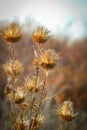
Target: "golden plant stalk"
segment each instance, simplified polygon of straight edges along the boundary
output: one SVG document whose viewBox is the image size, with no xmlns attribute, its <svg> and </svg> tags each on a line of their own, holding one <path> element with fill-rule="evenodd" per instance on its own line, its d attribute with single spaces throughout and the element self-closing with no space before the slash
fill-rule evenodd
<svg viewBox="0 0 87 130">
<path fill-rule="evenodd" d="M 36 75 L 36 85 L 37 83 L 38 75 L 39 75 L 40 61 L 41 58 L 39 58 L 41 54 L 41 50 L 40 46 L 41 48 L 40 44 L 43 43 L 44 43 L 48 40 L 49 36 L 49 31 L 43 27 L 38 27 L 38 28 L 33 34 L 33 38 L 35 43 L 39 43 L 37 44 L 38 50 L 36 50 L 38 51 L 34 50 L 35 58 L 37 59 L 34 59 L 34 64 L 36 67 L 37 74 Z M 38 112 L 39 113 L 43 102 L 42 102 L 45 97 L 44 96 L 44 91 L 46 83 L 47 73 L 47 71 L 45 71 L 44 83 L 40 94 L 40 100 L 38 101 L 39 107 L 37 113 L 33 116 L 35 117 L 34 120 L 31 120 L 30 129 L 30 130 L 34 129 L 37 130 L 33 127 L 35 126 L 31 124 L 35 124 L 37 116 L 38 116 Z M 32 106 L 34 103 L 33 101 L 33 103 Z"/>
<path fill-rule="evenodd" d="M 40 44 L 42 44 L 46 42 L 50 36 L 50 34 L 49 36 L 50 31 L 48 31 L 45 27 L 41 26 L 39 27 L 38 27 L 36 31 L 34 31 L 33 35 L 33 39 L 36 44 L 37 42 L 38 50 L 37 51 L 33 50 L 35 51 L 34 55 L 35 53 L 35 58 L 38 58 L 34 60 L 34 64 L 36 67 L 36 83 L 37 85 L 37 80 L 39 75 L 40 63 L 39 65 L 40 59 L 39 59 L 41 52 Z M 45 77 L 43 87 L 42 89 L 40 98 L 39 103 L 39 107 L 38 111 L 39 112 L 42 102 L 44 91 L 45 86 L 46 82 L 46 75 Z M 35 122 L 38 115 L 38 113 L 37 113 L 36 112 L 35 117 L 33 122 Z M 33 103 L 34 105 L 34 102 Z"/>
<path fill-rule="evenodd" d="M 18 63 L 20 62 L 15 62 L 15 45 L 14 43 L 18 42 L 21 38 L 22 36 L 21 29 L 19 25 L 20 24 L 15 23 L 17 22 L 12 22 L 10 25 L 2 30 L 2 34 L 4 38 L 7 42 L 8 43 L 10 43 L 9 57 L 9 61 L 8 63 L 3 66 L 5 67 L 3 67 L 7 75 L 8 79 L 8 87 L 9 85 L 12 86 L 12 96 L 10 96 L 10 98 L 12 101 L 10 111 L 11 109 L 11 113 L 13 125 L 12 128 L 13 126 L 13 130 L 16 130 L 16 114 L 15 99 L 17 97 L 14 97 L 18 95 L 15 95 L 15 79 L 16 77 L 14 76 L 19 75 L 19 73 L 23 70 L 19 70 L 22 69 L 21 64 Z M 19 69 L 18 67 L 19 65 Z"/>
<path fill-rule="evenodd" d="M 42 103 L 43 104 L 42 100 L 44 99 L 44 91 L 46 83 L 46 75 L 44 81 L 41 92 L 40 99 L 38 102 L 39 106 L 38 104 L 38 111 L 35 113 L 33 121 L 32 119 L 30 125 L 29 130 L 37 130 L 39 126 L 39 125 L 43 123 L 38 124 L 40 123 L 38 122 L 37 121 L 41 108 Z M 32 104 L 33 107 L 34 103 L 35 99 Z M 44 118 L 40 116 L 42 119 Z M 31 112 L 32 112 L 32 111 L 31 110 Z M 38 127 L 37 128 L 37 126 L 38 126 Z"/>
<path fill-rule="evenodd" d="M 11 79 L 12 77 L 11 82 L 12 87 L 13 97 L 12 96 L 13 101 L 12 106 L 13 104 L 13 110 L 14 112 L 12 116 L 13 116 L 13 130 L 16 130 L 16 115 L 15 102 L 14 104 L 15 100 L 15 85 L 14 81 L 15 83 L 15 79 L 14 75 L 12 75 Z M 11 50 L 11 55 L 10 59 L 12 60 L 12 72 L 13 70 L 14 59 L 15 45 L 13 45 L 12 44 L 11 48 L 10 52 Z"/>
<path fill-rule="evenodd" d="M 37 114 L 36 112 L 34 120 L 32 120 L 32 116 L 33 108 L 32 108 L 34 104 L 35 100 L 35 98 L 36 90 L 35 92 L 37 84 L 38 83 L 39 71 L 39 64 L 37 64 L 36 67 L 36 75 L 35 82 L 34 87 L 35 85 L 34 94 L 34 99 L 31 94 L 31 97 L 32 101 L 31 105 L 31 109 L 30 113 L 31 112 L 30 116 L 30 120 L 29 124 L 30 122 L 29 126 L 29 130 L 36 130 L 34 127 L 34 125 L 36 121 Z M 39 57 L 40 53 L 40 46 L 38 46 L 38 54 L 37 54 Z M 39 62 L 38 60 L 37 62 Z"/>
<path fill-rule="evenodd" d="M 48 100 L 56 96 L 56 94 L 51 96 L 49 96 L 45 95 L 45 93 L 47 78 L 49 70 L 51 70 L 55 68 L 55 67 L 58 63 L 60 59 L 59 53 L 56 53 L 55 50 L 49 49 L 50 50 L 45 50 L 43 51 L 41 47 L 41 44 L 45 43 L 48 39 L 50 37 L 49 32 L 46 28 L 42 26 L 38 27 L 36 31 L 34 31 L 33 36 L 33 41 L 38 44 L 35 45 L 37 45 L 37 49 L 35 50 L 34 48 L 34 53 L 35 57 L 33 63 L 35 67 L 36 71 L 36 75 L 31 77 L 28 76 L 26 77 L 22 87 L 20 86 L 15 86 L 17 85 L 16 83 L 20 74 L 22 73 L 23 69 L 21 62 L 15 59 L 15 45 L 14 43 L 18 42 L 21 38 L 22 36 L 21 29 L 19 25 L 19 24 L 13 22 L 10 26 L 3 31 L 3 36 L 8 43 L 10 42 L 9 58 L 9 62 L 6 63 L 3 67 L 7 75 L 8 79 L 8 83 L 5 89 L 5 94 L 6 94 L 11 106 L 10 109 L 13 125 L 12 123 L 13 130 L 37 130 L 43 125 L 45 121 L 45 117 L 43 113 L 42 112 L 42 106 L 46 100 Z M 60 130 L 64 130 L 66 126 L 67 122 L 71 121 L 76 117 L 77 113 L 74 113 L 73 110 L 72 102 L 68 101 L 65 101 L 62 105 L 58 107 L 57 111 L 57 115 L 61 118 L 63 122 L 61 127 Z M 40 67 L 44 68 L 43 69 L 43 74 L 44 76 L 43 81 L 41 80 L 40 75 Z M 39 98 L 37 102 L 37 96 L 39 93 Z"/>
</svg>

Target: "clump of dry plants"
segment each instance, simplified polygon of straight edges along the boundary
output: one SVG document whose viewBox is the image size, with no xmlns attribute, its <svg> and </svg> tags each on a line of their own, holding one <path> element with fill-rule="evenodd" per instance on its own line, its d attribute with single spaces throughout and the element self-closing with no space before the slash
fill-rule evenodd
<svg viewBox="0 0 87 130">
<path fill-rule="evenodd" d="M 51 99 L 52 98 L 45 94 L 46 84 L 47 77 L 50 71 L 56 67 L 60 60 L 60 55 L 54 50 L 49 49 L 47 50 L 43 50 L 42 48 L 42 44 L 46 42 L 50 37 L 50 31 L 44 27 L 43 26 L 36 28 L 38 29 L 33 32 L 33 40 L 36 44 L 37 46 L 36 50 L 34 47 L 34 52 L 35 58 L 34 56 L 33 64 L 36 70 L 36 75 L 30 76 L 25 77 L 24 81 L 21 85 L 17 85 L 19 78 L 23 71 L 23 64 L 17 59 L 16 58 L 15 51 L 16 47 L 15 44 L 17 45 L 20 40 L 21 40 L 22 36 L 22 29 L 18 23 L 14 22 L 12 22 L 8 27 L 3 29 L 2 34 L 2 35 L 6 41 L 10 47 L 9 54 L 9 61 L 3 65 L 3 68 L 7 76 L 7 84 L 5 88 L 5 95 L 7 100 L 10 104 L 10 114 L 11 120 L 10 125 L 11 123 L 12 130 L 36 130 L 43 126 L 45 122 L 46 118 L 46 117 L 42 110 L 44 103 L 47 99 Z M 57 111 L 57 115 L 61 118 L 64 123 L 61 127 L 60 130 L 64 130 L 65 128 L 65 123 L 71 121 L 76 117 L 77 113 L 74 114 L 73 109 L 72 102 L 70 101 L 65 101 L 62 105 L 58 107 Z M 43 71 L 43 79 L 41 79 L 40 75 L 40 71 Z M 41 66 L 44 69 L 40 69 Z M 39 95 L 39 100 L 38 98 Z"/>
</svg>

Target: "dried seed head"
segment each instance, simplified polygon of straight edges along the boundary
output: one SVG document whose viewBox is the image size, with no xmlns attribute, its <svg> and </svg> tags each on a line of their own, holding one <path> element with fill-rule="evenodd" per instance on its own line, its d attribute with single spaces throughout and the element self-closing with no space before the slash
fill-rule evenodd
<svg viewBox="0 0 87 130">
<path fill-rule="evenodd" d="M 23 102 L 25 97 L 25 95 L 23 87 L 17 87 L 14 94 L 15 94 L 13 98 L 13 91 L 11 91 L 11 93 L 7 95 L 8 100 L 12 102 L 16 102 L 14 103 L 19 104 Z"/>
<path fill-rule="evenodd" d="M 24 102 L 20 104 L 20 108 L 23 110 L 25 110 L 28 106 L 29 105 L 25 102 Z"/>
<path fill-rule="evenodd" d="M 20 73 L 23 72 L 23 66 L 20 61 L 16 60 L 13 65 L 13 69 L 15 76 L 22 74 Z"/>
<path fill-rule="evenodd" d="M 2 32 L 2 34 L 5 39 L 8 43 L 14 44 L 14 43 L 19 41 L 21 39 L 22 35 L 21 28 L 18 23 L 14 22 L 12 22 L 8 27 L 3 29 Z"/>
<path fill-rule="evenodd" d="M 74 113 L 73 107 L 73 103 L 70 101 L 66 101 L 60 106 L 59 106 L 57 110 L 57 114 L 59 115 L 61 119 L 67 122 L 71 121 L 76 117 L 77 113 Z"/>
<path fill-rule="evenodd" d="M 24 120 L 22 122 L 21 116 L 19 116 L 16 121 L 16 124 L 17 130 L 27 130 L 29 125 L 29 121 L 26 117 L 22 119 Z"/>
<path fill-rule="evenodd" d="M 47 41 L 50 36 L 49 33 L 51 32 L 44 27 L 45 26 L 40 26 L 40 28 L 39 26 L 35 32 L 34 30 L 33 37 L 34 42 L 39 44 L 44 43 Z"/>
<path fill-rule="evenodd" d="M 4 90 L 5 95 L 7 95 L 11 93 L 12 91 L 12 85 L 8 84 L 7 84 Z"/>
<path fill-rule="evenodd" d="M 25 124 L 26 123 L 18 122 L 17 121 L 16 126 L 17 130 L 25 130 L 27 128 Z"/>
<path fill-rule="evenodd" d="M 42 53 L 40 57 L 40 63 L 41 67 L 42 67 L 47 70 L 53 69 L 57 64 L 60 59 L 59 53 L 58 55 L 55 51 L 55 50 L 48 49 L 50 50 L 46 50 L 43 52 Z"/>
<path fill-rule="evenodd" d="M 23 102 L 25 97 L 25 95 L 23 87 L 19 87 L 16 89 L 15 98 L 15 103 L 19 104 Z"/>
<path fill-rule="evenodd" d="M 28 77 L 25 78 L 25 83 L 24 84 L 26 88 L 29 92 L 34 92 L 35 88 L 35 79 Z"/>
<path fill-rule="evenodd" d="M 23 66 L 19 60 L 15 60 L 13 64 L 11 59 L 9 62 L 8 62 L 4 65 L 3 66 L 4 69 L 8 77 L 17 76 L 18 76 L 22 73 L 23 69 Z"/>
<path fill-rule="evenodd" d="M 35 126 L 37 129 L 43 125 L 45 121 L 45 116 L 42 114 L 41 114 L 37 116 L 35 122 Z"/>
<path fill-rule="evenodd" d="M 33 76 L 33 77 L 30 78 L 30 77 L 25 78 L 25 86 L 29 92 L 37 92 L 42 89 L 43 83 L 38 76 L 37 80 L 36 82 L 36 77 Z"/>
</svg>

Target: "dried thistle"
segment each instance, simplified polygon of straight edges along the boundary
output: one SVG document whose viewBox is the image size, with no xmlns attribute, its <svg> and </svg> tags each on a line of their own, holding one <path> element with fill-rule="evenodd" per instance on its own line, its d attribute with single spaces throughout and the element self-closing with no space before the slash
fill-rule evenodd
<svg viewBox="0 0 87 130">
<path fill-rule="evenodd" d="M 24 82 L 25 86 L 29 92 L 37 92 L 42 89 L 43 83 L 38 76 L 37 80 L 36 82 L 36 78 L 34 76 L 30 78 L 30 77 L 25 78 L 25 84 Z"/>
<path fill-rule="evenodd" d="M 28 77 L 26 78 L 25 79 L 25 83 L 24 84 L 28 91 L 30 92 L 34 92 L 35 88 L 35 79 L 33 78 Z"/>
<path fill-rule="evenodd" d="M 46 50 L 43 52 L 42 53 L 40 57 L 40 63 L 41 67 L 42 67 L 47 70 L 53 69 L 57 64 L 60 59 L 59 53 L 58 55 L 55 51 L 55 50 L 48 49 L 50 50 Z"/>
<path fill-rule="evenodd" d="M 25 95 L 23 87 L 17 87 L 15 95 L 15 103 L 19 103 L 18 104 L 23 102 L 25 97 Z"/>
<path fill-rule="evenodd" d="M 13 99 L 13 92 L 11 91 L 11 93 L 7 95 L 8 100 L 12 102 L 15 102 L 16 104 L 19 104 L 23 102 L 25 97 L 25 93 L 24 93 L 24 90 L 23 87 L 18 87 L 16 88 L 15 93 L 14 93 L 15 95 L 14 95 L 14 99 Z M 13 101 L 14 100 L 14 101 Z"/>
<path fill-rule="evenodd" d="M 25 117 L 24 116 L 22 120 L 21 117 L 22 116 L 18 116 L 16 123 L 17 130 L 27 130 L 29 125 L 29 120 Z"/>
<path fill-rule="evenodd" d="M 23 70 L 23 66 L 19 60 L 15 60 L 13 63 L 11 59 L 10 61 L 3 65 L 3 67 L 8 77 L 17 76 L 21 74 Z"/>
<path fill-rule="evenodd" d="M 12 22 L 8 27 L 3 29 L 2 32 L 2 34 L 5 39 L 8 43 L 14 44 L 14 43 L 19 41 L 21 39 L 22 35 L 21 28 L 18 23 L 14 22 Z"/>
<path fill-rule="evenodd" d="M 73 103 L 70 101 L 64 101 L 64 103 L 60 106 L 58 107 L 57 112 L 57 113 L 63 121 L 67 122 L 71 121 L 76 117 L 77 113 L 74 113 L 73 107 Z"/>
<path fill-rule="evenodd" d="M 25 110 L 28 106 L 29 105 L 25 102 L 21 103 L 20 106 L 21 110 Z"/>
<path fill-rule="evenodd" d="M 33 34 L 33 38 L 34 42 L 40 44 L 41 43 L 45 43 L 48 39 L 50 37 L 49 33 L 51 32 L 45 28 L 47 27 L 41 26 L 37 28 L 38 29 L 34 31 Z"/>
<path fill-rule="evenodd" d="M 5 95 L 7 95 L 11 93 L 12 91 L 12 85 L 11 84 L 7 84 L 5 87 L 4 91 Z"/>
<path fill-rule="evenodd" d="M 39 116 L 38 114 L 35 120 L 35 124 L 33 125 L 35 125 L 35 129 L 37 129 L 43 125 L 45 121 L 45 116 L 43 114 L 39 114 Z"/>
</svg>

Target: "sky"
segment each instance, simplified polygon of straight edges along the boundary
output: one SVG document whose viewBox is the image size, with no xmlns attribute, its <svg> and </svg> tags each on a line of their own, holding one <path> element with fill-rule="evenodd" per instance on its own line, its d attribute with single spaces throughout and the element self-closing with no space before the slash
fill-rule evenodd
<svg viewBox="0 0 87 130">
<path fill-rule="evenodd" d="M 32 19 L 33 19 L 39 23 L 46 26 L 47 27 L 54 32 L 59 36 L 67 36 L 73 39 L 79 39 L 77 38 L 87 37 L 87 0 L 0 0 L 0 20 L 5 19 L 10 19 L 19 18 L 21 22 L 27 22 L 27 20 Z"/>
</svg>

